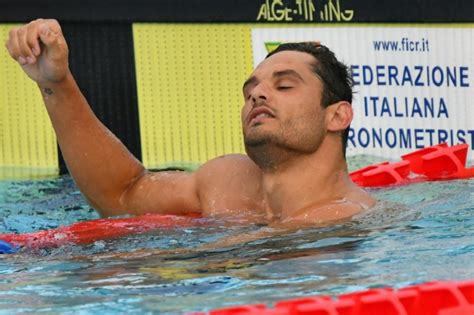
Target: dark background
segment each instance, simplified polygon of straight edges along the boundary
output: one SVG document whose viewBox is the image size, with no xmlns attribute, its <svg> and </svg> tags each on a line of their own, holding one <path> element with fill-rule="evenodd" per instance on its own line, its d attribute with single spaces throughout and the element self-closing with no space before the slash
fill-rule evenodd
<svg viewBox="0 0 474 315">
<path fill-rule="evenodd" d="M 19 22 L 26 21 L 40 17 L 53 17 L 60 20 L 71 21 L 158 22 L 255 22 L 261 5 L 266 2 L 263 0 L 119 0 L 0 0 L 0 22 Z M 381 0 L 340 0 L 341 7 L 349 8 L 357 12 L 351 22 L 448 22 L 474 22 L 474 0 L 395 0 L 391 1 Z M 328 0 L 312 0 L 319 10 Z M 285 4 L 294 4 L 296 0 L 280 0 Z M 315 22 L 321 22 L 320 18 L 317 14 Z M 302 20 L 296 20 L 293 22 L 302 22 Z"/>
</svg>

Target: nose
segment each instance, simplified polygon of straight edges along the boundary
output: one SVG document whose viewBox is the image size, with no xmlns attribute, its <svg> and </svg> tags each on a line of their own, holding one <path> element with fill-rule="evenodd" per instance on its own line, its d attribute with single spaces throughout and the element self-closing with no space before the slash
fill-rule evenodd
<svg viewBox="0 0 474 315">
<path fill-rule="evenodd" d="M 260 106 L 261 103 L 266 103 L 268 100 L 269 94 L 268 96 L 268 91 L 264 84 L 260 83 L 260 84 L 253 88 L 251 96 L 252 102 L 253 107 Z"/>
</svg>

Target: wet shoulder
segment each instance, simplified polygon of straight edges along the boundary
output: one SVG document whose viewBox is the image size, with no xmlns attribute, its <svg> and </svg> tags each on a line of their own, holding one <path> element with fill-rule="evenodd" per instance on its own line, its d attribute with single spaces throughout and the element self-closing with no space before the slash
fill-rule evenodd
<svg viewBox="0 0 474 315">
<path fill-rule="evenodd" d="M 200 197 L 204 210 L 215 211 L 225 209 L 243 209 L 260 208 L 261 180 L 262 175 L 260 170 L 253 161 L 245 155 L 235 154 L 215 158 L 204 164 L 196 173 L 196 178 Z"/>
<path fill-rule="evenodd" d="M 197 171 L 197 176 L 202 180 L 216 180 L 228 177 L 251 177 L 257 179 L 261 179 L 262 173 L 258 167 L 248 156 L 241 154 L 228 154 L 210 160 L 201 166 Z"/>
</svg>

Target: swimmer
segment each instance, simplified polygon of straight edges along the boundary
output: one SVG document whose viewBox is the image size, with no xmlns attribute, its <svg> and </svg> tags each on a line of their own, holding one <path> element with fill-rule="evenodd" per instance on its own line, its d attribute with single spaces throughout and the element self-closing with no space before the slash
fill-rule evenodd
<svg viewBox="0 0 474 315">
<path fill-rule="evenodd" d="M 103 216 L 152 213 L 185 215 L 191 213 L 200 213 L 205 217 L 240 218 L 248 222 L 285 226 L 305 225 L 318 226 L 349 218 L 373 206 L 376 200 L 352 182 L 348 174 L 345 156 L 348 129 L 352 119 L 352 82 L 346 66 L 339 62 L 327 47 L 312 42 L 284 44 L 268 55 L 257 67 L 243 86 L 244 103 L 241 116 L 246 154 L 230 154 L 210 160 L 194 172 L 149 172 L 96 117 L 76 84 L 68 66 L 68 46 L 57 20 L 39 19 L 10 31 L 6 46 L 11 57 L 18 62 L 26 74 L 38 85 L 68 168 L 76 183 L 89 202 Z"/>
</svg>

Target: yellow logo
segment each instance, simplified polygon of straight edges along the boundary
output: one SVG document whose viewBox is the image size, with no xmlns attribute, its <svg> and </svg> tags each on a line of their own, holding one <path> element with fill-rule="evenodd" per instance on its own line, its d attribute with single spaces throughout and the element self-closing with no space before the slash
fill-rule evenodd
<svg viewBox="0 0 474 315">
<path fill-rule="evenodd" d="M 267 51 L 267 53 L 269 53 L 276 49 L 281 43 L 282 45 L 282 42 L 265 42 L 265 47 Z"/>
<path fill-rule="evenodd" d="M 316 21 L 319 13 L 319 18 L 321 21 L 342 22 L 352 21 L 355 12 L 351 9 L 345 9 L 341 3 L 341 0 L 318 0 L 318 4 L 319 10 L 316 9 L 316 0 L 260 0 L 263 2 L 260 7 L 256 19 L 258 21 L 289 22 L 311 22 Z"/>
</svg>

